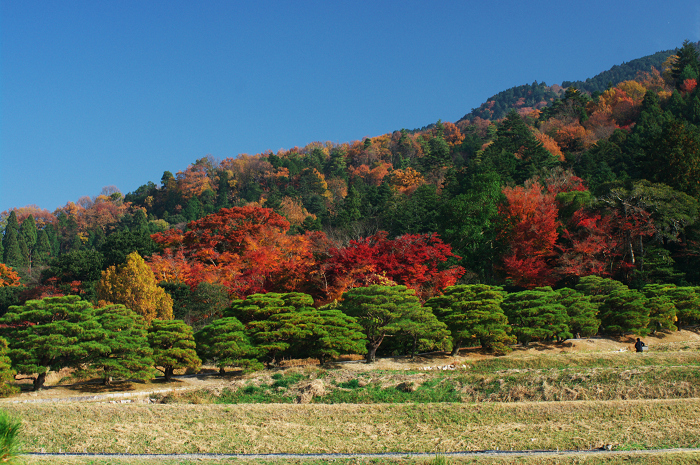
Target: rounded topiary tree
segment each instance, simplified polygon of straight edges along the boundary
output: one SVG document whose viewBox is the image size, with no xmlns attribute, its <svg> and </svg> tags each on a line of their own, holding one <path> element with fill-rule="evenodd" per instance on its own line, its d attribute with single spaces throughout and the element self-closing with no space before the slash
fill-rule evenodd
<svg viewBox="0 0 700 465">
<path fill-rule="evenodd" d="M 192 328 L 181 320 L 153 320 L 148 331 L 148 338 L 149 344 L 153 351 L 153 359 L 155 364 L 164 375 L 166 381 L 170 381 L 175 369 L 184 368 L 198 369 L 201 365 L 201 359 L 197 356 L 195 343 Z"/>
<path fill-rule="evenodd" d="M 568 316 L 565 307 L 557 302 L 557 293 L 549 287 L 541 287 L 536 289 L 508 294 L 504 300 L 502 306 L 507 317 L 519 342 L 525 345 L 534 340 L 547 340 L 556 339 L 560 341 L 572 337 L 568 324 Z"/>
<path fill-rule="evenodd" d="M 506 293 L 499 287 L 480 284 L 474 285 L 458 285 L 445 288 L 442 296 L 434 297 L 427 301 L 425 305 L 433 308 L 439 319 L 446 324 L 451 333 L 453 344 L 452 355 L 456 355 L 461 347 L 466 344 L 473 345 L 476 341 L 486 350 L 498 353 L 506 353 L 511 350 L 509 345 L 515 343 L 515 338 L 510 335 L 511 329 L 507 318 L 500 307 Z"/>
<path fill-rule="evenodd" d="M 252 345 L 245 331 L 245 327 L 236 317 L 226 317 L 215 320 L 194 334 L 197 353 L 201 359 L 214 362 L 219 369 L 221 374 L 225 373 L 225 367 L 238 366 L 245 370 L 253 370 L 263 367 L 257 360 L 258 350 Z"/>
<path fill-rule="evenodd" d="M 78 367 L 88 363 L 95 354 L 109 352 L 109 347 L 104 344 L 104 331 L 95 317 L 92 305 L 88 302 L 81 300 L 79 296 L 62 296 L 28 301 L 22 306 L 12 306 L 7 314 L 0 318 L 0 324 L 5 325 L 1 334 L 8 339 L 10 347 L 9 355 L 18 373 L 37 376 L 34 380 L 34 390 L 42 389 L 49 370 L 59 370 L 65 367 Z"/>
<path fill-rule="evenodd" d="M 377 350 L 385 338 L 399 333 L 402 327 L 401 322 L 414 312 L 418 312 L 422 310 L 420 301 L 413 290 L 401 285 L 397 286 L 387 286 L 376 285 L 372 286 L 355 288 L 343 293 L 343 300 L 340 307 L 344 313 L 355 318 L 363 329 L 367 342 L 366 346 L 367 350 L 366 359 L 368 363 L 374 362 Z"/>
<path fill-rule="evenodd" d="M 96 354 L 91 361 L 92 367 L 101 370 L 103 374 L 103 384 L 110 385 L 113 378 L 134 378 L 144 380 L 153 378 L 153 361 L 152 356 L 153 352 L 149 345 L 147 335 L 147 329 L 144 318 L 122 305 L 110 305 L 96 310 L 95 314 L 105 333 L 104 344 L 109 348 L 109 352 Z"/>
</svg>

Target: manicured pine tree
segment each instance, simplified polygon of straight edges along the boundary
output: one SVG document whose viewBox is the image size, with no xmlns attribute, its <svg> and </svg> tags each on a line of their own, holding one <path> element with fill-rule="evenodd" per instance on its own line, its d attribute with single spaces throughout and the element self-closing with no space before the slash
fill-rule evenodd
<svg viewBox="0 0 700 465">
<path fill-rule="evenodd" d="M 578 336 L 589 337 L 595 335 L 598 331 L 601 321 L 597 318 L 598 308 L 591 300 L 591 296 L 588 296 L 569 288 L 563 288 L 556 291 L 558 295 L 556 300 L 565 307 L 569 320 L 569 324 L 570 332 Z"/>
<path fill-rule="evenodd" d="M 306 349 L 307 356 L 317 358 L 322 366 L 330 359 L 336 358 L 343 354 L 365 354 L 367 350 L 365 337 L 362 328 L 355 319 L 347 315 L 338 309 L 327 308 L 318 310 L 315 317 L 318 321 Z"/>
<path fill-rule="evenodd" d="M 104 332 L 94 315 L 92 305 L 76 296 L 62 296 L 28 301 L 22 306 L 11 306 L 7 314 L 0 318 L 0 324 L 4 325 L 2 335 L 8 340 L 10 348 L 9 355 L 18 374 L 36 375 L 33 385 L 35 390 L 41 389 L 50 370 L 59 370 L 66 367 L 79 367 L 88 362 L 95 353 L 106 353 L 110 349 L 103 343 Z"/>
<path fill-rule="evenodd" d="M 267 294 L 254 294 L 249 296 L 244 300 L 234 300 L 225 313 L 225 317 L 235 317 L 245 324 L 247 333 L 251 341 L 258 351 L 258 359 L 270 366 L 274 365 L 284 352 L 288 350 L 292 344 L 300 341 L 311 334 L 309 329 L 299 318 L 299 310 L 304 307 L 296 307 L 289 301 L 285 302 L 282 293 L 269 293 Z M 296 301 L 297 305 L 303 304 L 303 298 L 302 302 Z"/>
<path fill-rule="evenodd" d="M 346 314 L 355 318 L 363 329 L 367 342 L 367 350 L 366 359 L 368 363 L 374 362 L 377 350 L 386 337 L 398 334 L 402 330 L 399 322 L 415 311 L 419 311 L 421 304 L 413 289 L 409 289 L 404 286 L 389 286 L 373 285 L 373 286 L 354 288 L 344 293 L 340 309 Z"/>
<path fill-rule="evenodd" d="M 321 311 L 313 308 L 313 299 L 309 294 L 295 293 L 285 293 L 254 294 L 243 300 L 235 300 L 225 314 L 237 318 L 245 323 L 251 341 L 258 351 L 258 358 L 269 365 L 275 364 L 277 360 L 283 357 L 301 358 L 306 357 L 316 357 L 323 363 L 329 358 L 346 353 L 364 353 L 360 342 L 364 338 L 354 319 L 343 314 L 337 310 L 328 309 Z"/>
<path fill-rule="evenodd" d="M 498 353 L 506 353 L 511 350 L 509 345 L 515 343 L 515 338 L 510 335 L 511 328 L 501 306 L 503 300 L 506 293 L 499 287 L 480 284 L 473 285 L 458 285 L 445 288 L 442 296 L 433 297 L 427 301 L 425 305 L 431 307 L 440 320 L 446 323 L 451 333 L 453 346 L 452 355 L 456 355 L 461 347 L 478 343 L 486 350 Z"/>
<path fill-rule="evenodd" d="M 700 288 L 689 286 L 678 287 L 672 284 L 648 284 L 642 290 L 648 298 L 659 297 L 667 297 L 675 308 L 675 317 L 672 321 L 679 331 L 683 325 L 684 326 L 700 321 Z"/>
<path fill-rule="evenodd" d="M 674 304 L 676 308 L 677 324 L 678 329 L 700 322 L 700 287 L 694 286 L 683 286 L 685 287 L 670 288 L 667 292 L 670 299 Z"/>
<path fill-rule="evenodd" d="M 153 359 L 157 369 L 163 373 L 166 381 L 170 381 L 176 369 L 185 368 L 198 369 L 201 365 L 201 361 L 196 352 L 196 345 L 191 327 L 180 320 L 156 320 L 152 321 L 148 331 L 148 341 L 153 353 Z"/>
<path fill-rule="evenodd" d="M 435 350 L 449 350 L 451 347 L 450 332 L 445 324 L 437 319 L 430 307 L 418 306 L 420 307 L 414 307 L 397 323 L 398 333 L 396 336 L 399 340 L 405 340 L 410 348 L 410 352 L 411 358 L 414 358 L 418 350 L 424 351 Z"/>
<path fill-rule="evenodd" d="M 568 324 L 568 316 L 565 307 L 557 302 L 557 294 L 549 287 L 543 287 L 532 290 L 512 293 L 508 294 L 501 305 L 511 325 L 518 340 L 525 345 L 534 340 L 550 340 L 555 338 L 560 341 L 572 337 Z"/>
<path fill-rule="evenodd" d="M 153 361 L 152 356 L 153 352 L 149 345 L 145 320 L 139 315 L 122 305 L 109 305 L 95 310 L 95 316 L 105 332 L 104 344 L 109 347 L 109 351 L 105 353 L 97 353 L 91 361 L 92 368 L 101 370 L 103 375 L 103 385 L 110 385 L 114 378 L 128 379 L 133 378 L 143 380 L 153 379 Z"/>
<path fill-rule="evenodd" d="M 576 290 L 587 296 L 591 296 L 591 302 L 599 307 L 608 297 L 613 290 L 625 290 L 629 288 L 620 282 L 609 278 L 603 278 L 598 276 L 590 275 L 579 278 L 579 282 L 575 287 Z"/>
<path fill-rule="evenodd" d="M 226 367 L 239 367 L 246 371 L 255 370 L 263 367 L 257 360 L 258 351 L 251 343 L 246 333 L 244 325 L 235 317 L 225 317 L 214 321 L 194 334 L 198 356 L 204 361 L 212 361 L 220 369 L 220 373 L 224 375 Z"/>
<path fill-rule="evenodd" d="M 8 352 L 8 344 L 6 340 L 0 337 L 0 397 L 6 397 L 20 390 L 14 385 L 16 371 L 12 367 L 11 360 L 7 354 Z"/>
<path fill-rule="evenodd" d="M 653 334 L 660 330 L 678 330 L 674 323 L 677 319 L 675 306 L 668 296 L 648 297 L 649 319 L 648 328 L 651 332 Z"/>
<path fill-rule="evenodd" d="M 618 289 L 612 291 L 600 307 L 601 329 L 609 334 L 616 334 L 623 335 L 626 333 L 634 333 L 640 335 L 644 335 L 648 334 L 649 316 L 650 312 L 648 299 L 639 290 L 623 289 Z"/>
</svg>

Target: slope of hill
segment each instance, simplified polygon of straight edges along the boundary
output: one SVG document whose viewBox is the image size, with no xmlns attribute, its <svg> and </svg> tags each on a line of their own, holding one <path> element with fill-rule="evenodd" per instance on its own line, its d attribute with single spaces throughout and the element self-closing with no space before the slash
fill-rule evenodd
<svg viewBox="0 0 700 465">
<path fill-rule="evenodd" d="M 510 88 L 491 97 L 481 105 L 465 115 L 460 121 L 466 120 L 470 121 L 477 117 L 492 120 L 502 119 L 511 108 L 521 111 L 530 108 L 539 108 L 551 104 L 554 99 L 559 98 L 563 95 L 563 89 L 572 86 L 590 94 L 601 92 L 622 82 L 633 79 L 641 72 L 651 72 L 653 68 L 660 71 L 665 60 L 670 56 L 676 53 L 678 49 L 661 51 L 611 67 L 611 68 L 585 80 L 564 81 L 559 85 L 548 86 L 544 83 L 527 84 Z M 700 40 L 694 46 L 700 51 Z"/>
</svg>

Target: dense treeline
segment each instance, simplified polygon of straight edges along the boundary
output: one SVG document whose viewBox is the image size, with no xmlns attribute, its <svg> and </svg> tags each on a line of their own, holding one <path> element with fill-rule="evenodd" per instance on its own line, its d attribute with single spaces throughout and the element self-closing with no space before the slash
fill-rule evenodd
<svg viewBox="0 0 700 465">
<path fill-rule="evenodd" d="M 575 87 L 590 94 L 601 93 L 610 88 L 624 81 L 634 79 L 639 72 L 650 72 L 654 69 L 661 70 L 664 66 L 664 62 L 670 57 L 675 55 L 677 50 L 662 51 L 618 65 L 614 65 L 611 69 L 605 71 L 583 81 L 565 81 L 561 83 L 562 87 Z M 700 47 L 700 42 L 694 44 L 696 48 Z"/>
<path fill-rule="evenodd" d="M 526 291 L 531 302 L 556 300 L 547 293 L 576 289 L 587 276 L 607 279 L 619 286 L 616 303 L 575 310 L 599 318 L 604 332 L 665 328 L 698 322 L 696 310 L 670 306 L 660 301 L 670 291 L 651 291 L 652 287 L 693 291 L 700 285 L 698 211 L 700 188 L 700 104 L 698 52 L 688 41 L 659 70 L 641 74 L 592 96 L 570 86 L 548 106 L 523 106 L 498 120 L 479 117 L 454 123 L 440 121 L 420 131 L 400 131 L 343 144 L 311 143 L 305 147 L 218 160 L 206 156 L 176 174 L 165 172 L 158 185 L 152 181 L 125 195 L 109 186 L 96 198 L 84 197 L 52 212 L 33 207 L 16 208 L 1 215 L 0 305 L 3 309 L 52 296 L 76 295 L 96 308 L 119 304 L 141 316 L 146 324 L 178 318 L 198 331 L 226 318 L 232 302 L 257 294 L 302 293 L 312 299 L 301 307 L 318 309 L 344 301 L 353 291 L 370 286 L 400 285 L 415 292 L 417 314 L 451 285 L 499 286 L 510 296 Z M 535 322 L 517 319 L 514 309 L 526 304 L 509 302 L 507 297 L 501 308 L 519 342 L 587 333 L 592 322 L 569 324 L 565 318 L 550 323 L 557 333 L 530 332 Z M 411 342 L 396 350 L 411 351 L 421 345 L 418 331 Z M 653 312 L 637 321 L 630 309 L 643 307 Z M 247 332 L 256 324 L 236 316 Z M 252 354 L 246 360 L 266 361 Z M 445 332 L 433 324 L 435 335 Z"/>
</svg>

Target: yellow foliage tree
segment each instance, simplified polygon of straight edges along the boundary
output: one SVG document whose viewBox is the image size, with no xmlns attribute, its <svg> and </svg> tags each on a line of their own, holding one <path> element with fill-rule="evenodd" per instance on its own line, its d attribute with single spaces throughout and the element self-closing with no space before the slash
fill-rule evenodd
<svg viewBox="0 0 700 465">
<path fill-rule="evenodd" d="M 149 323 L 155 319 L 167 320 L 173 318 L 173 300 L 157 283 L 154 273 L 137 252 L 130 253 L 124 265 L 110 267 L 102 273 L 102 279 L 98 282 L 96 290 L 101 306 L 112 304 L 122 304 L 142 316 Z"/>
</svg>

